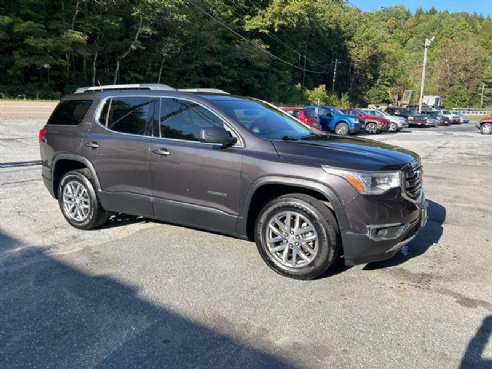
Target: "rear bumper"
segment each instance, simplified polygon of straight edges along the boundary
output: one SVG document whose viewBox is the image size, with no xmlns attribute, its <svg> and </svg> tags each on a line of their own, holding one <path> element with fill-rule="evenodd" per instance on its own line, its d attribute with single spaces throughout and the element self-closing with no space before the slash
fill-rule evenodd
<svg viewBox="0 0 492 369">
<path fill-rule="evenodd" d="M 367 234 L 346 233 L 342 235 L 344 246 L 344 256 L 345 264 L 349 266 L 387 260 L 391 258 L 400 251 L 402 247 L 409 243 L 416 237 L 418 233 L 425 225 L 428 219 L 427 206 L 427 202 L 423 201 L 421 207 L 413 215 L 412 219 L 400 225 L 403 231 L 397 237 L 390 239 L 385 239 L 383 236 L 378 239 Z"/>
<path fill-rule="evenodd" d="M 46 187 L 53 198 L 56 198 L 55 195 L 53 187 L 53 183 L 52 179 L 48 178 L 44 175 L 42 175 L 43 182 L 45 186 Z"/>
<path fill-rule="evenodd" d="M 349 132 L 352 134 L 357 133 L 361 131 L 360 124 L 356 124 L 358 125 L 356 126 L 349 127 Z"/>
</svg>

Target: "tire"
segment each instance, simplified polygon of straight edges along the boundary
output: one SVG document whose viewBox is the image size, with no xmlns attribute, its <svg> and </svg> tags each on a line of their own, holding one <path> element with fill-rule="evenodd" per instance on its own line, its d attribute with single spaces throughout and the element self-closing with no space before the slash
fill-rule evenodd
<svg viewBox="0 0 492 369">
<path fill-rule="evenodd" d="M 342 122 L 338 123 L 337 123 L 335 127 L 335 133 L 341 135 L 349 135 L 349 128 L 347 124 L 348 123 Z"/>
<path fill-rule="evenodd" d="M 320 201 L 310 196 L 302 194 L 288 194 L 279 197 L 267 203 L 261 211 L 256 221 L 255 228 L 255 239 L 258 250 L 262 258 L 268 266 L 276 272 L 287 277 L 306 280 L 316 278 L 323 274 L 334 262 L 339 250 L 338 236 L 339 232 L 335 217 L 327 207 Z M 285 225 L 290 225 L 289 230 Z M 309 241 L 302 241 L 309 238 Z M 298 251 L 302 252 L 302 256 Z"/>
<path fill-rule="evenodd" d="M 104 224 L 109 217 L 110 213 L 103 209 L 100 203 L 94 188 L 92 177 L 88 169 L 81 169 L 68 172 L 61 179 L 58 190 L 58 202 L 63 215 L 70 225 L 79 229 L 88 230 L 96 228 Z"/>
<path fill-rule="evenodd" d="M 398 130 L 398 124 L 397 124 L 393 122 L 391 124 L 390 122 L 389 128 L 389 132 L 398 132 L 399 128 Z"/>
<path fill-rule="evenodd" d="M 374 134 L 378 133 L 378 128 L 376 123 L 370 122 L 366 124 L 366 132 L 370 134 Z"/>
<path fill-rule="evenodd" d="M 492 134 L 492 123 L 482 123 L 480 127 L 481 134 Z"/>
</svg>

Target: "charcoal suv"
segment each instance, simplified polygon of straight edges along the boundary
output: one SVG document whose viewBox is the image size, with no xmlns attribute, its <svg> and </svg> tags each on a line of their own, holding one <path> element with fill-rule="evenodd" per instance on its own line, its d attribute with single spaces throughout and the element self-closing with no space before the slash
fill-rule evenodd
<svg viewBox="0 0 492 369">
<path fill-rule="evenodd" d="M 56 198 L 67 222 L 78 229 L 92 229 L 103 225 L 112 213 L 131 214 L 254 240 L 261 256 L 270 267 L 279 273 L 293 278 L 310 279 L 322 275 L 340 254 L 346 264 L 351 265 L 388 259 L 414 238 L 428 218 L 422 185 L 422 169 L 419 156 L 413 152 L 374 141 L 340 136 L 314 131 L 274 106 L 256 99 L 232 96 L 220 91 L 195 89 L 184 91 L 160 84 L 82 88 L 63 98 L 39 133 L 43 180 L 51 195 Z"/>
</svg>

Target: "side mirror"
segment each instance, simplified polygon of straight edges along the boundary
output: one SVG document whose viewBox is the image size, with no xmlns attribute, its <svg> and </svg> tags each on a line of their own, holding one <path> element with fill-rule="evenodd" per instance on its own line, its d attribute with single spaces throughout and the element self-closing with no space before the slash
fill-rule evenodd
<svg viewBox="0 0 492 369">
<path fill-rule="evenodd" d="M 328 117 L 333 117 L 333 114 L 331 112 L 327 112 L 325 115 Z"/>
<path fill-rule="evenodd" d="M 226 129 L 222 127 L 211 127 L 205 128 L 200 130 L 200 142 L 205 143 L 219 144 L 223 147 L 233 146 L 237 141 L 237 137 L 232 137 L 230 133 Z"/>
</svg>

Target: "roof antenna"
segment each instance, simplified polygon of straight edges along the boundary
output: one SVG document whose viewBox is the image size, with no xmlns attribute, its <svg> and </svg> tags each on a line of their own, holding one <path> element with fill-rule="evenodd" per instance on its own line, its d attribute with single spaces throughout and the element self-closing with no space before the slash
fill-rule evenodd
<svg viewBox="0 0 492 369">
<path fill-rule="evenodd" d="M 102 92 L 104 92 L 104 91 L 101 84 L 99 80 L 97 80 L 97 82 Z"/>
</svg>

